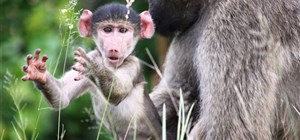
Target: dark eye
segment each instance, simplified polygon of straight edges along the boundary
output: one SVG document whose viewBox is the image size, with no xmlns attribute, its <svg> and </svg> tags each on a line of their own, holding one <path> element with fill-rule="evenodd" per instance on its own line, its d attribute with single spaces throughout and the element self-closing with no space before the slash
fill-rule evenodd
<svg viewBox="0 0 300 140">
<path fill-rule="evenodd" d="M 125 33 L 129 30 L 127 29 L 122 27 L 122 28 L 119 29 L 119 32 L 121 33 Z"/>
<path fill-rule="evenodd" d="M 112 32 L 112 28 L 110 27 L 106 27 L 102 30 L 107 33 Z"/>
</svg>

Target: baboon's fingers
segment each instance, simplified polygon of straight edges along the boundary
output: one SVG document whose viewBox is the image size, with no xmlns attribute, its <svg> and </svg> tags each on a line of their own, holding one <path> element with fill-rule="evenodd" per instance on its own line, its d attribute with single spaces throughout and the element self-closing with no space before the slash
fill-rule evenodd
<svg viewBox="0 0 300 140">
<path fill-rule="evenodd" d="M 79 76 L 77 76 L 73 79 L 76 81 L 79 81 Z"/>
<path fill-rule="evenodd" d="M 40 58 L 39 57 L 41 50 L 40 49 L 36 49 L 34 57 L 35 62 L 36 61 Z"/>
<path fill-rule="evenodd" d="M 79 74 L 73 79 L 76 81 L 78 81 L 84 78 L 84 77 L 83 73 L 79 72 Z"/>
<path fill-rule="evenodd" d="M 78 71 L 76 66 L 73 66 L 72 68 L 73 70 Z"/>
<path fill-rule="evenodd" d="M 30 76 L 29 78 L 28 74 L 27 74 L 21 78 L 23 79 L 21 80 L 25 81 L 30 80 Z"/>
<path fill-rule="evenodd" d="M 46 63 L 45 62 L 47 61 L 48 57 L 49 56 L 45 55 L 42 57 L 42 62 Z"/>
<path fill-rule="evenodd" d="M 23 66 L 22 68 L 24 72 L 28 72 L 28 66 Z"/>
<path fill-rule="evenodd" d="M 80 47 L 77 49 L 80 54 L 81 57 L 86 58 L 87 58 L 85 50 L 82 48 Z"/>
<path fill-rule="evenodd" d="M 73 66 L 72 69 L 79 72 L 84 72 L 84 68 L 81 66 Z"/>
<path fill-rule="evenodd" d="M 28 56 L 27 54 L 26 61 L 29 66 L 32 62 L 32 55 L 30 53 Z"/>
<path fill-rule="evenodd" d="M 80 58 L 81 54 L 77 49 L 75 52 L 74 50 L 74 55 L 79 56 Z"/>
<path fill-rule="evenodd" d="M 87 64 L 87 62 L 84 58 L 80 57 L 75 57 L 74 61 L 79 63 L 84 66 L 88 65 Z"/>
</svg>

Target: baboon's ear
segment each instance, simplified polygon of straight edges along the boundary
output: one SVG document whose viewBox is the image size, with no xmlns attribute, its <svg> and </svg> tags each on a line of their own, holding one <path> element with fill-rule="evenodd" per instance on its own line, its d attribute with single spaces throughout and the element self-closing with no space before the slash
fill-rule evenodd
<svg viewBox="0 0 300 140">
<path fill-rule="evenodd" d="M 140 37 L 146 39 L 147 39 L 151 38 L 154 34 L 154 24 L 150 14 L 149 11 L 145 11 L 140 14 L 141 22 L 141 30 Z"/>
<path fill-rule="evenodd" d="M 84 37 L 91 37 L 92 33 L 91 26 L 91 21 L 93 14 L 92 12 L 86 9 L 85 9 L 80 17 L 78 26 L 78 30 L 81 36 Z"/>
</svg>

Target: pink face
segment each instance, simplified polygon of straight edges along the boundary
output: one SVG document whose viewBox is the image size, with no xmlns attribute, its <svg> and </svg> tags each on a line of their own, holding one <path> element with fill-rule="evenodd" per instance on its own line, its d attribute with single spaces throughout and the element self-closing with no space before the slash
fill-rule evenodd
<svg viewBox="0 0 300 140">
<path fill-rule="evenodd" d="M 138 26 L 132 24 L 129 22 L 123 20 L 117 21 L 103 21 L 97 24 L 97 31 L 92 31 L 91 25 L 91 21 L 93 14 L 90 10 L 83 10 L 82 14 L 79 21 L 78 30 L 81 36 L 86 37 L 92 37 L 94 41 L 97 45 L 98 50 L 100 51 L 106 63 L 112 65 L 110 66 L 116 67 L 120 66 L 124 61 L 132 52 L 139 38 L 146 39 L 153 37 L 154 31 L 154 25 L 151 16 L 148 11 L 142 12 L 140 15 L 140 21 L 141 21 L 139 34 L 133 27 Z M 93 36 L 92 34 L 96 32 Z"/>
<path fill-rule="evenodd" d="M 136 34 L 132 24 L 128 23 L 123 22 L 125 21 L 115 22 L 111 22 L 107 21 L 99 24 L 98 25 L 97 31 L 97 35 L 93 36 L 94 40 L 98 47 L 104 58 L 105 62 L 107 62 L 113 66 L 116 67 L 122 64 L 123 62 L 132 52 L 137 41 L 139 36 L 135 35 Z"/>
</svg>

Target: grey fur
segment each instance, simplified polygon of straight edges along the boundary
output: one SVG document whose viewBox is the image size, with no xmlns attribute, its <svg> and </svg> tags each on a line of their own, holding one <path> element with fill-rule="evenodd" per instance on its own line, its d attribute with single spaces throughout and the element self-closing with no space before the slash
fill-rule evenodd
<svg viewBox="0 0 300 140">
<path fill-rule="evenodd" d="M 211 0 L 207 1 L 203 0 L 198 15 L 198 19 L 193 25 L 186 29 L 177 32 L 173 40 L 166 58 L 164 74 L 163 78 L 151 95 L 151 98 L 158 110 L 162 110 L 162 104 L 166 101 L 168 112 L 168 129 L 174 128 L 177 120 L 173 120 L 176 113 L 174 107 L 166 90 L 168 88 L 176 90 L 182 88 L 184 93 L 191 92 L 190 97 L 196 96 L 197 109 L 194 110 L 193 123 L 193 127 L 188 137 L 193 140 L 204 139 L 210 140 L 223 139 L 235 140 L 240 139 L 266 140 L 271 139 L 300 139 L 300 115 L 295 111 L 300 109 L 300 0 Z M 166 5 L 171 4 L 166 0 L 160 0 Z M 151 0 L 150 0 L 150 10 L 157 7 L 151 7 Z M 183 5 L 176 5 L 178 9 Z"/>
</svg>

